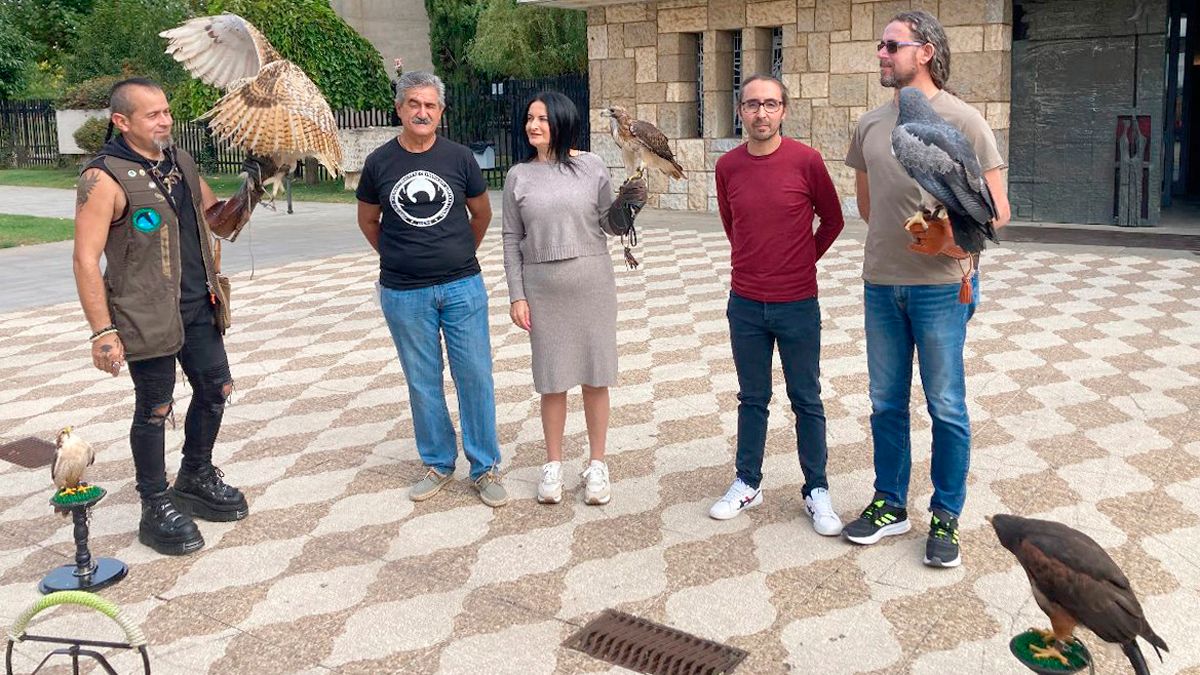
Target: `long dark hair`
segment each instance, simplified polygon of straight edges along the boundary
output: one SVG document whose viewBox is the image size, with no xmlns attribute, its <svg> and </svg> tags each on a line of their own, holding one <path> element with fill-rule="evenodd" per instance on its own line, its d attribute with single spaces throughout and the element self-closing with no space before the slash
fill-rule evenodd
<svg viewBox="0 0 1200 675">
<path fill-rule="evenodd" d="M 541 101 L 546 107 L 550 133 L 550 150 L 554 161 L 574 170 L 574 161 L 571 155 L 571 149 L 576 145 L 582 124 L 579 112 L 573 101 L 563 94 L 555 91 L 542 91 L 531 98 L 524 108 L 524 113 L 520 118 L 526 157 L 524 161 L 529 162 L 537 159 L 537 149 L 530 144 L 524 130 L 530 107 L 533 102 Z"/>
</svg>

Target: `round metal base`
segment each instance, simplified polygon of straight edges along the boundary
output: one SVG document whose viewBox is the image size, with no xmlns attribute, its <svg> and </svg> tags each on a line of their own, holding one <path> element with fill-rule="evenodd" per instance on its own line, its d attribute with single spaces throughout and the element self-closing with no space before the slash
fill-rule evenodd
<svg viewBox="0 0 1200 675">
<path fill-rule="evenodd" d="M 48 573 L 39 584 L 38 589 L 43 595 L 58 591 L 75 590 L 94 592 L 119 582 L 126 576 L 128 569 L 125 563 L 113 558 L 99 558 L 95 560 L 96 567 L 92 574 L 85 576 L 76 576 L 76 567 L 72 565 L 65 565 L 57 568 Z"/>
</svg>

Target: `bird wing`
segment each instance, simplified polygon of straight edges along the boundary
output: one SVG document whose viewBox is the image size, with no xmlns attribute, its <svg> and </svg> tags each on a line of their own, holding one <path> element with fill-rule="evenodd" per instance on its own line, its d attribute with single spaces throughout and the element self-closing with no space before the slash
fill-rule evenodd
<svg viewBox="0 0 1200 675">
<path fill-rule="evenodd" d="M 682 173 L 682 169 L 675 158 L 669 144 L 667 137 L 653 124 L 640 120 L 634 120 L 630 126 L 630 131 L 636 141 L 652 153 L 668 161 Z"/>
<path fill-rule="evenodd" d="M 201 17 L 188 21 L 175 28 L 160 32 L 159 36 L 169 40 L 166 52 L 183 65 L 188 72 L 205 83 L 226 90 L 240 80 L 256 76 L 264 66 L 282 58 L 255 27 L 238 15 L 226 13 L 221 15 Z"/>
<path fill-rule="evenodd" d="M 236 85 L 208 112 L 200 119 L 209 119 L 211 128 L 219 139 L 228 140 L 252 154 L 280 159 L 276 165 L 285 166 L 295 161 L 294 156 L 315 156 L 334 176 L 340 171 L 343 155 L 337 132 L 336 120 L 328 104 L 315 84 L 299 67 L 287 60 L 278 60 L 265 65 L 257 76 Z"/>
<path fill-rule="evenodd" d="M 1145 621 L 1140 605 L 1133 594 L 1123 573 L 1101 548 L 1085 535 L 1064 526 L 1068 533 L 1038 534 L 1027 535 L 1015 553 L 1036 589 L 1047 598 L 1107 642 L 1125 643 L 1138 636 Z"/>
<path fill-rule="evenodd" d="M 920 122 L 910 122 L 896 127 L 892 133 L 893 152 L 904 168 L 932 195 L 939 199 L 947 208 L 965 213 L 981 224 L 986 224 L 995 217 L 995 210 L 990 193 L 974 151 L 964 135 L 951 125 Z M 936 183 L 931 189 L 927 183 Z"/>
</svg>

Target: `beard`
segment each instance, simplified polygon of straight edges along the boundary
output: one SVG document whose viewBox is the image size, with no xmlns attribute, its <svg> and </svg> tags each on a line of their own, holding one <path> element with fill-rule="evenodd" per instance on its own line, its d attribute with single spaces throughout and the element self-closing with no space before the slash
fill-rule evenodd
<svg viewBox="0 0 1200 675">
<path fill-rule="evenodd" d="M 902 88 L 911 84 L 916 74 L 916 70 L 906 73 L 899 72 L 894 61 L 891 65 L 890 73 L 881 71 L 880 76 L 880 85 L 886 88 Z"/>
<path fill-rule="evenodd" d="M 152 141 L 157 150 L 164 151 L 174 146 L 174 138 L 169 134 L 164 135 L 166 136 L 152 138 Z"/>
<path fill-rule="evenodd" d="M 752 125 L 749 129 L 749 134 L 751 138 L 757 141 L 767 141 L 781 132 L 781 125 L 774 128 L 769 128 L 765 131 L 760 131 Z"/>
</svg>

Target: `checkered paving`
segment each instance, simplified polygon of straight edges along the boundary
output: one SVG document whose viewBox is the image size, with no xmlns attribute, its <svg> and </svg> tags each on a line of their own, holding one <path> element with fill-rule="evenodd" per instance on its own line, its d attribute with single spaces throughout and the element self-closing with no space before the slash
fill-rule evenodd
<svg viewBox="0 0 1200 675">
<path fill-rule="evenodd" d="M 129 562 L 130 577 L 103 594 L 123 606 L 148 634 L 156 673 L 607 673 L 608 666 L 557 645 L 600 610 L 612 606 L 750 651 L 739 673 L 1021 673 L 1006 649 L 1009 635 L 1046 623 L 1015 560 L 998 545 L 982 516 L 1004 511 L 1057 519 L 1089 532 L 1125 567 L 1154 625 L 1173 650 L 1153 673 L 1200 673 L 1200 647 L 1190 630 L 1200 601 L 1200 292 L 1200 259 L 1193 256 L 1064 254 L 1026 247 L 989 250 L 984 267 L 983 302 L 970 327 L 966 358 L 975 444 L 967 512 L 962 519 L 965 565 L 950 571 L 922 567 L 925 526 L 865 549 L 818 537 L 803 516 L 794 438 L 779 371 L 765 463 L 765 504 L 731 521 L 710 521 L 705 510 L 731 481 L 737 393 L 724 315 L 729 248 L 722 234 L 659 230 L 646 233 L 642 270 L 619 272 L 621 385 L 614 389 L 610 451 L 614 498 L 607 507 L 585 507 L 578 473 L 569 472 L 564 504 L 544 507 L 534 500 L 543 450 L 526 336 L 508 321 L 498 232 L 487 239 L 480 253 L 489 290 L 499 429 L 512 504 L 495 512 L 479 503 L 465 479 L 465 460 L 454 483 L 435 499 L 414 505 L 404 492 L 420 475 L 403 377 L 371 290 L 377 262 L 372 257 L 347 254 L 234 277 L 235 326 L 226 338 L 237 389 L 216 450 L 216 462 L 249 496 L 252 516 L 240 523 L 201 523 L 208 546 L 189 558 L 164 558 L 135 542 L 138 509 L 126 439 L 133 398 L 128 378 L 105 378 L 91 368 L 78 306 L 63 304 L 0 316 L 0 443 L 31 436 L 47 439 L 69 423 L 100 450 L 91 478 L 111 492 L 92 517 L 92 551 Z M 831 492 L 844 519 L 852 518 L 870 497 L 872 476 L 860 276 L 862 242 L 844 236 L 821 263 L 824 394 L 829 425 Z M 0 465 L 0 616 L 5 622 L 36 597 L 35 581 L 72 555 L 70 524 L 49 512 L 49 472 Z M 919 388 L 914 396 L 913 520 L 921 522 L 929 494 L 929 426 Z M 30 632 L 116 638 L 117 631 L 62 607 L 41 616 Z M 577 392 L 571 399 L 566 454 L 582 470 L 587 438 Z M 1087 635 L 1102 673 L 1128 672 L 1123 657 Z M 28 673 L 45 651 L 24 643 L 15 660 Z M 177 467 L 182 428 L 168 432 L 169 468 Z M 190 394 L 182 383 L 175 394 L 181 410 Z"/>
</svg>

